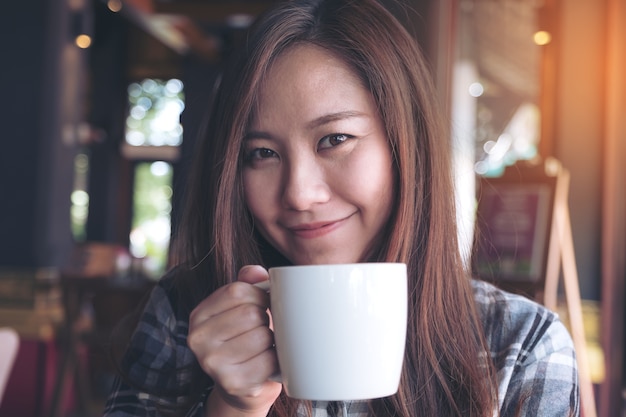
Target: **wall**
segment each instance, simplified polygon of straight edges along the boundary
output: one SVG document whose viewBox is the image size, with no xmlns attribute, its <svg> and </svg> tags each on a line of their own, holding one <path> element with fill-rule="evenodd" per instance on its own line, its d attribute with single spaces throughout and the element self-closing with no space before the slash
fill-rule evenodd
<svg viewBox="0 0 626 417">
<path fill-rule="evenodd" d="M 605 19 L 605 2 L 595 0 L 561 0 L 560 5 L 556 80 L 555 155 L 571 173 L 571 180 L 569 204 L 571 213 L 572 227 L 582 298 L 598 300 L 600 296 L 601 182 L 604 105 Z"/>
<path fill-rule="evenodd" d="M 0 39 L 2 58 L 3 100 L 0 109 L 2 124 L 0 159 L 0 188 L 3 198 L 0 208 L 0 266 L 48 266 L 61 262 L 71 241 L 69 233 L 69 201 L 71 189 L 73 150 L 61 144 L 61 137 L 63 104 L 58 101 L 60 89 L 65 87 L 62 77 L 74 77 L 72 73 L 63 72 L 61 62 L 68 57 L 62 48 L 67 20 L 62 1 L 33 0 L 26 2 L 10 2 L 3 5 Z"/>
<path fill-rule="evenodd" d="M 3 82 L 3 99 L 0 105 L 0 119 L 2 123 L 0 158 L 0 192 L 2 196 L 2 203 L 0 207 L 0 265 L 12 262 L 19 264 L 28 264 L 34 257 L 31 237 L 35 232 L 35 204 L 33 191 L 37 185 L 37 165 L 38 153 L 35 145 L 39 139 L 39 119 L 41 112 L 38 107 L 42 83 L 43 51 L 38 45 L 43 44 L 45 14 L 44 1 L 40 0 L 35 7 L 23 2 L 10 3 L 9 9 L 0 14 L 0 51 L 2 55 L 1 75 Z M 29 21 L 24 21 L 26 17 L 30 17 Z"/>
</svg>

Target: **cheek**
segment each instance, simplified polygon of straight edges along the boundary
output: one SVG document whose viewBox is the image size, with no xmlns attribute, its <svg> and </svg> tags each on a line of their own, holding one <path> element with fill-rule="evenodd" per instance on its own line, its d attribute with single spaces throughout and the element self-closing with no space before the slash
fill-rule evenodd
<svg viewBox="0 0 626 417">
<path fill-rule="evenodd" d="M 370 161 L 365 167 L 364 174 L 360 180 L 362 204 L 368 209 L 370 220 L 377 224 L 381 225 L 386 223 L 393 209 L 395 190 L 395 176 L 393 166 L 391 160 L 391 156 L 385 153 L 381 153 L 379 158 Z"/>
<path fill-rule="evenodd" d="M 381 168 L 381 175 L 371 179 L 370 195 L 375 196 L 372 203 L 376 209 L 377 215 L 380 216 L 380 220 L 383 224 L 390 215 L 394 198 L 394 176 L 391 167 Z"/>
<path fill-rule="evenodd" d="M 373 206 L 390 204 L 394 187 L 394 173 L 391 159 L 391 155 L 387 152 L 381 152 L 372 154 L 365 158 L 360 158 L 351 169 L 351 180 L 346 182 L 346 186 L 359 193 L 362 198 L 370 201 Z"/>
</svg>

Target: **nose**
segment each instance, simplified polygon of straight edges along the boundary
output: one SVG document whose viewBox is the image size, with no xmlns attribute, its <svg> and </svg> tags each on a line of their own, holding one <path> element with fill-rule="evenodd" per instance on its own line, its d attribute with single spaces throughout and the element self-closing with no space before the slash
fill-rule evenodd
<svg viewBox="0 0 626 417">
<path fill-rule="evenodd" d="M 304 160 L 299 158 L 285 165 L 282 201 L 285 208 L 300 211 L 304 211 L 310 209 L 313 205 L 327 202 L 330 198 L 330 188 L 326 181 L 326 176 L 323 168 L 313 160 Z"/>
</svg>

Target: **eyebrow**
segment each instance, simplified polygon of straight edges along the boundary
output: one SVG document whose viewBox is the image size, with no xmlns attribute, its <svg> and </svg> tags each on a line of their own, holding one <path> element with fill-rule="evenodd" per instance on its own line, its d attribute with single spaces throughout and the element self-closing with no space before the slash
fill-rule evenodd
<svg viewBox="0 0 626 417">
<path fill-rule="evenodd" d="M 310 129 L 325 125 L 335 121 L 352 118 L 361 117 L 367 117 L 366 113 L 355 111 L 344 111 L 342 112 L 332 113 L 321 116 L 313 120 L 306 125 Z"/>
<path fill-rule="evenodd" d="M 339 120 L 343 120 L 353 118 L 369 117 L 366 113 L 355 111 L 344 111 L 340 112 L 326 114 L 316 118 L 306 124 L 307 129 L 313 129 Z M 270 133 L 262 131 L 253 130 L 246 133 L 243 138 L 243 142 L 253 139 L 272 139 L 272 135 Z"/>
</svg>

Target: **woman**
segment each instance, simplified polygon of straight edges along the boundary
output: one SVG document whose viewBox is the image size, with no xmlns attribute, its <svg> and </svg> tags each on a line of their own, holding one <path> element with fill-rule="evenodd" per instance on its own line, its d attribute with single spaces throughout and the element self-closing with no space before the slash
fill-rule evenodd
<svg viewBox="0 0 626 417">
<path fill-rule="evenodd" d="M 184 219 L 178 238 L 182 260 L 153 290 L 121 363 L 124 379 L 119 379 L 105 409 L 105 415 L 156 415 L 168 413 L 213 416 L 405 416 L 578 415 L 577 369 L 571 339 L 557 317 L 533 302 L 498 291 L 487 284 L 469 280 L 458 252 L 448 141 L 432 100 L 434 95 L 422 54 L 402 26 L 374 0 L 308 1 L 283 3 L 255 25 L 240 59 L 224 73 L 211 110 L 207 131 L 196 154 Z M 278 368 L 268 316 L 269 296 L 251 284 L 267 279 L 267 268 L 278 265 L 372 261 L 405 262 L 409 277 L 409 321 L 403 373 L 398 394 L 387 398 L 347 403 L 300 402 L 281 394 L 281 385 L 268 379 Z"/>
</svg>

